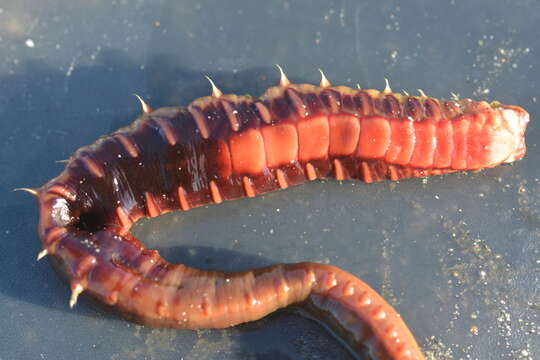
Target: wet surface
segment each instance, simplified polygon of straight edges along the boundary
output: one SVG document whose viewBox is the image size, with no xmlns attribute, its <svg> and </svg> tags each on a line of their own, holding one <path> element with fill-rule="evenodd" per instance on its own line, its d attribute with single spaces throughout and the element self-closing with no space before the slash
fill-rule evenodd
<svg viewBox="0 0 540 360">
<path fill-rule="evenodd" d="M 421 88 L 431 96 L 450 98 L 450 94 L 517 104 L 529 110 L 532 120 L 527 134 L 528 154 L 522 162 L 477 173 L 371 184 L 330 181 L 317 182 L 256 198 L 171 214 L 137 224 L 134 231 L 151 248 L 157 248 L 167 260 L 209 269 L 238 270 L 281 262 L 316 261 L 340 266 L 370 284 L 400 311 L 426 352 L 434 359 L 536 359 L 540 357 L 540 310 L 539 179 L 537 139 L 539 135 L 538 55 L 540 43 L 537 33 L 540 5 L 530 1 L 471 2 L 381 1 L 376 4 L 345 1 L 246 2 L 126 1 L 75 3 L 59 0 L 40 3 L 29 0 L 0 4 L 0 162 L 3 170 L 0 233 L 0 324 L 4 324 L 0 341 L 0 359 L 310 359 L 347 358 L 346 349 L 318 325 L 286 310 L 257 322 L 226 330 L 182 331 L 141 327 L 113 317 L 83 297 L 74 310 L 68 310 L 69 291 L 45 261 L 34 261 L 40 247 L 35 230 L 38 210 L 27 194 L 10 192 L 17 186 L 39 186 L 58 174 L 64 165 L 55 161 L 65 159 L 76 149 L 130 122 L 139 112 L 138 102 L 130 93 L 139 93 L 154 107 L 185 104 L 212 91 L 204 75 L 210 75 L 223 92 L 258 95 L 279 80 L 274 64 L 281 63 L 292 82 L 319 82 L 319 66 L 333 84 L 383 89 L 386 76 L 395 91 Z"/>
</svg>

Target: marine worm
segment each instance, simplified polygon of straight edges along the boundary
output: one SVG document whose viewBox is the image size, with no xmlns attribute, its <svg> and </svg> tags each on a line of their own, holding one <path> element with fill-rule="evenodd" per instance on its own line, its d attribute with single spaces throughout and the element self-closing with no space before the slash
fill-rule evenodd
<svg viewBox="0 0 540 360">
<path fill-rule="evenodd" d="M 353 275 L 332 266 L 314 263 L 286 264 L 233 273 L 200 270 L 165 261 L 157 251 L 149 250 L 129 232 L 131 225 L 142 217 L 154 217 L 169 211 L 182 210 L 243 197 L 250 197 L 321 178 L 356 179 L 368 182 L 434 175 L 464 170 L 478 170 L 521 159 L 525 153 L 524 133 L 529 119 L 528 113 L 520 107 L 467 99 L 444 101 L 428 97 L 422 91 L 418 97 L 393 93 L 388 86 L 384 91 L 355 89 L 331 85 L 322 72 L 321 85 L 291 84 L 281 69 L 280 85 L 269 88 L 261 98 L 223 94 L 210 79 L 213 95 L 197 99 L 186 107 L 170 107 L 153 110 L 142 99 L 143 114 L 129 126 L 76 151 L 60 175 L 38 189 L 24 189 L 37 197 L 39 205 L 38 233 L 43 247 L 37 258 L 50 255 L 53 263 L 69 281 L 72 293 L 69 303 L 72 308 L 82 292 L 89 294 L 134 321 L 149 325 L 186 329 L 227 327 L 258 319 L 287 305 L 304 303 L 309 311 L 339 333 L 355 352 L 376 360 L 416 360 L 424 358 L 420 348 L 402 319 L 374 290 Z"/>
</svg>

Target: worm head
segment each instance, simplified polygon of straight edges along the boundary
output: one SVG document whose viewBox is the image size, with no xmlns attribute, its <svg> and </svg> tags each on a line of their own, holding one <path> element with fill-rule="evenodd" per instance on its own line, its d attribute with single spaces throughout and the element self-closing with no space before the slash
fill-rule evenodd
<svg viewBox="0 0 540 360">
<path fill-rule="evenodd" d="M 522 108 L 517 106 L 504 105 L 501 111 L 503 122 L 503 126 L 512 134 L 514 141 L 513 150 L 505 162 L 512 162 L 520 159 L 524 156 L 526 151 L 525 138 L 525 131 L 530 119 L 529 113 Z"/>
</svg>

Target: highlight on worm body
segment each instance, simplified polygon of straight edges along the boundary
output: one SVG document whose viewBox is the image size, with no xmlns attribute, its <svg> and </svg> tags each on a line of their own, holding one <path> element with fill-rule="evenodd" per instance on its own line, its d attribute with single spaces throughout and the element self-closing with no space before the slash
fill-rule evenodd
<svg viewBox="0 0 540 360">
<path fill-rule="evenodd" d="M 283 264 L 235 273 L 205 271 L 166 262 L 157 251 L 149 250 L 130 233 L 131 225 L 142 217 L 154 217 L 169 211 L 185 211 L 198 206 L 262 194 L 320 178 L 352 179 L 367 182 L 429 176 L 465 170 L 478 170 L 521 159 L 525 153 L 524 133 L 529 119 L 528 113 L 520 107 L 467 99 L 437 100 L 420 91 L 419 97 L 393 93 L 387 81 L 384 91 L 355 89 L 332 85 L 321 70 L 321 85 L 292 84 L 279 66 L 280 84 L 270 88 L 259 98 L 224 94 L 208 76 L 213 94 L 194 101 L 186 107 L 168 107 L 154 110 L 138 95 L 143 114 L 130 125 L 77 150 L 67 163 L 63 172 L 38 189 L 19 188 L 37 197 L 40 214 L 38 232 L 43 248 L 37 258 L 47 257 L 69 280 L 72 294 L 68 303 L 72 308 L 83 293 L 94 297 L 123 314 L 127 319 L 149 325 L 189 329 L 226 327 L 258 319 L 289 304 L 303 304 L 311 314 L 325 322 L 345 340 L 353 351 L 377 360 L 424 359 L 421 350 L 401 316 L 369 286 L 351 274 L 329 265 L 313 263 Z"/>
</svg>

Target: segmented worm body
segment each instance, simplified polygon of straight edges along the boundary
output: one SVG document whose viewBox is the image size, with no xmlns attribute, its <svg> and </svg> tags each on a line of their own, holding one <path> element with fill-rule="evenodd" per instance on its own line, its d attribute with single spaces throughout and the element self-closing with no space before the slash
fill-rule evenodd
<svg viewBox="0 0 540 360">
<path fill-rule="evenodd" d="M 40 214 L 38 232 L 44 247 L 38 258 L 49 255 L 72 285 L 71 307 L 83 291 L 118 310 L 129 319 L 150 325 L 189 329 L 226 327 L 260 318 L 287 305 L 305 302 L 310 311 L 327 322 L 345 338 L 353 350 L 374 359 L 424 359 L 419 346 L 397 312 L 365 283 L 342 270 L 328 265 L 309 263 L 281 265 L 234 273 L 199 270 L 166 262 L 156 251 L 146 249 L 128 230 L 137 219 L 243 197 L 250 197 L 320 178 L 355 179 L 371 182 L 385 179 L 394 180 L 490 167 L 522 158 L 525 152 L 524 133 L 529 117 L 520 107 L 467 100 L 440 101 L 426 96 L 406 96 L 389 91 L 363 90 L 330 86 L 324 75 L 320 86 L 291 84 L 283 74 L 280 85 L 271 88 L 260 98 L 222 94 L 213 83 L 213 95 L 198 99 L 186 107 L 171 107 L 152 110 L 142 101 L 144 113 L 133 124 L 80 149 L 73 155 L 62 173 L 39 189 L 26 189 L 38 197 Z"/>
</svg>

